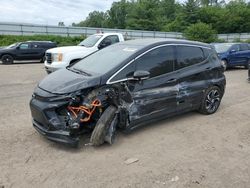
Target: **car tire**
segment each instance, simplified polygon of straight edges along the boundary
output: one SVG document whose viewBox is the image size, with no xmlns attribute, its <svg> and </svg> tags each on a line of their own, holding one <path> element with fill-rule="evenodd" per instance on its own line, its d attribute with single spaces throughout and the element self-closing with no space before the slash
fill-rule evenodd
<svg viewBox="0 0 250 188">
<path fill-rule="evenodd" d="M 228 62 L 225 60 L 221 60 L 221 63 L 225 71 L 226 70 L 228 69 Z"/>
<path fill-rule="evenodd" d="M 94 146 L 98 146 L 104 143 L 105 139 L 105 136 L 110 125 L 112 121 L 115 116 L 117 109 L 116 107 L 111 105 L 104 111 L 99 120 L 98 120 L 94 129 L 91 136 L 90 141 Z"/>
<path fill-rule="evenodd" d="M 46 59 L 44 55 L 40 61 L 40 63 L 44 63 Z"/>
<path fill-rule="evenodd" d="M 247 64 L 243 67 L 245 67 L 245 69 L 249 69 L 250 64 L 250 60 L 248 60 Z"/>
<path fill-rule="evenodd" d="M 202 99 L 201 105 L 199 109 L 199 112 L 202 114 L 209 115 L 215 113 L 217 110 L 219 108 L 222 97 L 222 93 L 219 87 L 215 86 L 208 88 L 205 92 Z"/>
<path fill-rule="evenodd" d="M 8 55 L 3 55 L 1 59 L 2 63 L 5 64 L 13 64 L 14 60 L 14 58 L 10 55 L 6 54 Z"/>
</svg>

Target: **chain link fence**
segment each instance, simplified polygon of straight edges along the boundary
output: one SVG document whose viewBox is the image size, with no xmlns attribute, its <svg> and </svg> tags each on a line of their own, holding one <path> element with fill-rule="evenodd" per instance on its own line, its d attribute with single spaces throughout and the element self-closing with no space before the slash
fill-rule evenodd
<svg viewBox="0 0 250 188">
<path fill-rule="evenodd" d="M 79 27 L 66 27 L 58 26 L 42 25 L 34 24 L 14 23 L 0 22 L 0 34 L 5 35 L 49 35 L 72 36 L 78 36 L 83 35 L 88 36 L 97 33 L 118 32 L 124 35 L 125 39 L 148 38 L 177 38 L 181 39 L 184 38 L 183 34 L 178 32 L 167 32 L 151 31 L 137 30 L 117 29 L 101 28 Z M 250 33 L 232 33 L 230 34 L 218 34 L 218 38 L 225 41 L 230 42 L 239 40 L 244 41 L 250 39 Z"/>
</svg>

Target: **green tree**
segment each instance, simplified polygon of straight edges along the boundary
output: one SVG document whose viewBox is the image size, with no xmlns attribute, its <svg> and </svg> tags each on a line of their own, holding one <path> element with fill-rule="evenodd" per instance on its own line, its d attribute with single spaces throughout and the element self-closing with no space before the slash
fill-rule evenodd
<svg viewBox="0 0 250 188">
<path fill-rule="evenodd" d="M 189 0 L 185 3 L 183 11 L 184 12 L 184 16 L 183 18 L 187 23 L 192 24 L 197 23 L 199 19 L 198 12 L 199 14 L 199 1 L 197 0 Z"/>
<path fill-rule="evenodd" d="M 223 32 L 230 33 L 234 33 L 249 32 L 250 30 L 250 8 L 247 3 L 244 2 L 246 1 L 238 0 L 236 1 L 232 1 L 227 4 L 225 8 L 227 12 L 227 13 L 225 16 L 225 21 L 224 23 L 227 27 L 225 31 Z"/>
<path fill-rule="evenodd" d="M 111 7 L 109 11 L 108 9 L 108 23 L 109 27 L 116 28 L 124 29 L 126 26 L 126 19 L 129 12 L 130 3 L 129 2 L 125 0 L 121 0 L 120 2 L 114 2 Z"/>
<path fill-rule="evenodd" d="M 175 19 L 175 20 L 171 22 L 164 25 L 163 30 L 163 31 L 170 32 L 183 32 L 186 28 L 188 25 L 188 24 L 183 17 L 184 15 L 181 13 L 179 13 Z"/>
<path fill-rule="evenodd" d="M 129 15 L 128 15 L 126 24 L 126 28 L 132 29 L 149 30 L 161 30 L 162 26 L 161 20 L 160 9 L 159 11 L 160 1 L 158 0 L 140 0 L 133 2 L 133 6 L 131 6 L 131 10 Z"/>
<path fill-rule="evenodd" d="M 83 21 L 77 24 L 73 23 L 72 25 L 74 26 L 87 27 L 107 27 L 107 21 L 108 17 L 107 13 L 104 12 L 94 11 L 90 13 L 89 13 L 88 17 Z"/>
<path fill-rule="evenodd" d="M 119 0 L 121 1 L 114 2 L 111 7 L 107 12 L 101 12 L 95 11 L 90 13 L 86 19 L 76 24 L 71 24 L 74 26 L 101 27 L 119 28 L 124 29 L 124 28 L 140 30 L 163 31 L 175 31 L 182 32 L 191 25 L 201 22 L 207 24 L 219 33 L 231 33 L 250 32 L 250 1 L 248 4 L 243 0 L 235 0 L 231 1 L 219 0 L 186 0 L 184 4 L 179 4 L 177 0 Z"/>
<path fill-rule="evenodd" d="M 193 24 L 188 27 L 187 28 L 184 33 L 184 35 L 187 39 L 210 43 L 216 41 L 217 37 L 216 32 L 210 25 L 203 23 L 200 22 L 200 23 Z"/>
<path fill-rule="evenodd" d="M 216 29 L 218 33 L 224 33 L 226 32 L 228 27 L 225 23 L 226 22 L 228 18 L 227 19 L 227 14 L 228 14 L 226 9 L 219 6 L 210 6 L 206 7 L 202 7 L 199 11 L 199 18 L 200 22 L 202 22 L 208 24 L 212 26 L 212 28 Z"/>
</svg>

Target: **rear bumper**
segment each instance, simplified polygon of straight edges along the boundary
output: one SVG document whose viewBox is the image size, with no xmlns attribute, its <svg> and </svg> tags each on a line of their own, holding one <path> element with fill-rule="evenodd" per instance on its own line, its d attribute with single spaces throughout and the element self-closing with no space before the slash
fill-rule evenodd
<svg viewBox="0 0 250 188">
<path fill-rule="evenodd" d="M 34 119 L 32 122 L 34 127 L 37 131 L 48 139 L 52 141 L 58 142 L 60 143 L 67 144 L 71 146 L 75 147 L 77 146 L 79 142 L 79 138 L 77 137 L 73 138 L 75 137 L 70 136 L 70 132 L 64 131 L 51 131 L 47 130 L 42 126 L 40 126 Z"/>
</svg>

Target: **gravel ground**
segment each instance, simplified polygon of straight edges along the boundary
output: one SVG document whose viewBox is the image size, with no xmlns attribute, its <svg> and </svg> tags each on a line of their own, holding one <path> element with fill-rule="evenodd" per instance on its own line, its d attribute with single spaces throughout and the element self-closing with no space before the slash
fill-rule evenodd
<svg viewBox="0 0 250 188">
<path fill-rule="evenodd" d="M 82 144 L 78 150 L 48 141 L 37 133 L 31 125 L 31 117 L 28 103 L 35 85 L 46 75 L 42 64 L 19 64 L 6 66 L 0 64 L 0 183 L 0 187 L 89 187 L 94 188 L 129 187 L 133 188 L 140 187 L 146 188 L 159 187 L 183 187 L 238 188 L 249 187 L 250 182 L 250 84 L 246 81 L 247 71 L 243 69 L 235 69 L 226 72 L 227 82 L 226 92 L 221 105 L 217 113 L 207 116 L 193 112 L 171 118 L 139 129 L 127 135 L 120 133 L 116 142 L 113 146 L 105 145 L 96 148 Z M 129 165 L 124 162 L 132 157 L 139 160 Z"/>
</svg>

